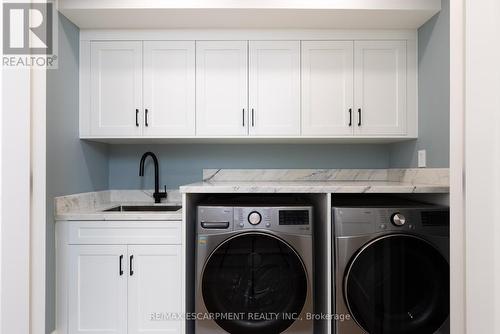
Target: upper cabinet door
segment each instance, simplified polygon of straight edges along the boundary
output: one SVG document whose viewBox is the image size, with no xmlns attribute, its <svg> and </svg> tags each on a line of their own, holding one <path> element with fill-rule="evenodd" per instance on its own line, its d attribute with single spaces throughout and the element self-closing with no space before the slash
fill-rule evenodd
<svg viewBox="0 0 500 334">
<path fill-rule="evenodd" d="M 135 136 L 141 135 L 142 127 L 142 42 L 132 41 L 115 41 L 111 42 L 91 42 L 91 72 L 90 135 L 95 136 L 102 136 L 106 137 Z"/>
<path fill-rule="evenodd" d="M 147 41 L 144 45 L 144 121 L 143 134 L 147 136 L 163 137 L 174 136 L 191 136 L 195 134 L 195 41 L 161 41 L 157 42 Z"/>
<path fill-rule="evenodd" d="M 355 41 L 354 69 L 355 73 L 354 85 L 355 99 L 355 112 L 356 116 L 355 129 L 355 134 L 367 136 L 406 135 L 407 111 L 407 88 L 406 41 Z"/>
<path fill-rule="evenodd" d="M 247 86 L 247 41 L 204 41 L 196 43 L 196 135 L 201 136 L 236 136 L 247 135 L 247 119 L 248 115 L 247 106 L 248 91 Z"/>
<path fill-rule="evenodd" d="M 259 136 L 295 136 L 300 135 L 300 41 L 250 41 L 249 46 L 249 106 L 250 110 L 249 119 L 249 134 Z"/>
<path fill-rule="evenodd" d="M 128 316 L 129 327 L 128 334 L 167 333 L 175 334 L 182 333 L 182 320 L 153 321 L 150 316 L 160 312 L 167 314 L 181 314 L 184 310 L 184 285 L 182 279 L 182 251 L 180 245 L 128 245 L 129 259 L 133 255 L 128 285 Z"/>
<path fill-rule="evenodd" d="M 119 245 L 70 245 L 68 262 L 69 266 L 68 279 L 68 311 L 69 319 L 68 324 L 69 328 L 68 333 L 73 334 L 122 334 L 127 332 L 127 247 Z"/>
<path fill-rule="evenodd" d="M 302 46 L 302 136 L 335 136 L 352 135 L 353 129 L 353 41 L 303 41 Z"/>
</svg>

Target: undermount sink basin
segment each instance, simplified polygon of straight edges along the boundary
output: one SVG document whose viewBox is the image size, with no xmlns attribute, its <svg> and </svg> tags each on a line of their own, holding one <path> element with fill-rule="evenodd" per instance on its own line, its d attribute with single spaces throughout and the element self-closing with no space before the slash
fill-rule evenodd
<svg viewBox="0 0 500 334">
<path fill-rule="evenodd" d="M 104 210 L 104 212 L 149 212 L 153 211 L 168 212 L 177 211 L 181 209 L 183 207 L 179 206 L 175 206 L 171 205 L 170 206 L 164 205 L 137 205 L 139 206 L 132 205 L 134 206 L 131 205 L 127 206 L 118 206 L 114 207 Z"/>
</svg>

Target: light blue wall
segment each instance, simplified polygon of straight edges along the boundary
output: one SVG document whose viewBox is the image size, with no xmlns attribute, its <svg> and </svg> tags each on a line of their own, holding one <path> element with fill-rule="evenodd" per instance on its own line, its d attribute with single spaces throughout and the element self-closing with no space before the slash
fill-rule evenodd
<svg viewBox="0 0 500 334">
<path fill-rule="evenodd" d="M 417 149 L 427 149 L 427 167 L 449 167 L 450 102 L 450 92 L 449 88 L 450 82 L 450 55 L 449 0 L 442 0 L 442 10 L 418 30 L 418 47 L 419 81 L 418 85 L 419 93 L 419 139 L 414 141 L 395 144 L 391 145 L 390 160 L 391 167 L 417 167 Z"/>
<path fill-rule="evenodd" d="M 391 167 L 396 168 L 417 167 L 417 149 L 427 149 L 427 167 L 449 167 L 449 0 L 442 0 L 442 11 L 420 28 L 418 32 L 419 92 L 419 139 L 392 144 L 356 145 L 337 144 L 311 145 L 271 145 L 265 144 L 257 145 L 113 145 L 109 147 L 109 184 L 111 188 L 150 188 L 152 184 L 152 169 L 145 178 L 138 178 L 138 165 L 141 154 L 149 149 L 158 155 L 160 162 L 162 184 L 172 187 L 200 180 L 202 168 L 384 168 Z"/>
<path fill-rule="evenodd" d="M 143 153 L 149 150 L 155 153 L 160 161 L 161 175 L 161 182 L 171 188 L 184 184 L 199 181 L 202 177 L 202 169 L 207 168 L 387 168 L 389 164 L 389 147 L 385 145 L 307 145 L 233 144 L 218 145 L 206 144 L 193 145 L 189 144 L 173 145 L 110 145 L 109 150 L 109 186 L 114 189 L 141 188 L 151 188 L 154 183 L 152 162 L 148 160 L 144 179 L 138 176 L 140 158 Z"/>
<path fill-rule="evenodd" d="M 82 141 L 78 140 L 78 81 L 79 29 L 63 16 L 59 14 L 59 24 L 58 28 L 59 38 L 58 52 L 59 60 L 59 69 L 47 70 L 47 128 L 47 136 L 46 140 L 47 148 L 47 173 L 46 177 L 47 187 L 47 215 L 46 238 L 47 251 L 46 260 L 46 333 L 50 333 L 55 327 L 55 248 L 53 206 L 53 198 L 57 196 L 104 189 L 108 189 L 108 154 L 106 145 Z"/>
</svg>

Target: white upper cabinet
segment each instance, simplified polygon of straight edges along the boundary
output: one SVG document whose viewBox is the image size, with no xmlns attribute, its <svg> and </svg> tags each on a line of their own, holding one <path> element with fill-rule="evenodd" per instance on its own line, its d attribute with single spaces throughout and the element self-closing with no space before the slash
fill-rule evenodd
<svg viewBox="0 0 500 334">
<path fill-rule="evenodd" d="M 407 62 L 406 41 L 355 41 L 354 68 L 354 93 L 356 121 L 354 130 L 357 135 L 370 136 L 405 135 L 407 131 Z"/>
<path fill-rule="evenodd" d="M 353 41 L 302 41 L 302 136 L 344 136 L 353 134 Z"/>
<path fill-rule="evenodd" d="M 144 45 L 144 82 L 143 89 L 144 105 L 143 134 L 147 136 L 191 136 L 195 134 L 195 41 L 146 41 Z"/>
<path fill-rule="evenodd" d="M 140 135 L 142 130 L 142 42 L 116 41 L 112 42 L 91 42 L 90 76 L 90 135 L 95 136 L 133 136 Z"/>
<path fill-rule="evenodd" d="M 150 316 L 159 312 L 171 314 L 182 314 L 183 310 L 184 290 L 181 257 L 181 245 L 129 245 L 128 250 L 130 265 L 128 284 L 128 334 L 166 333 L 177 334 L 182 332 L 181 320 L 153 321 Z"/>
<path fill-rule="evenodd" d="M 70 245 L 68 261 L 69 265 L 68 276 L 68 313 L 69 317 L 68 324 L 68 334 L 122 334 L 127 332 L 127 246 L 117 245 Z"/>
<path fill-rule="evenodd" d="M 249 46 L 249 134 L 257 136 L 300 136 L 300 41 L 250 41 Z"/>
<path fill-rule="evenodd" d="M 247 41 L 205 41 L 196 43 L 196 120 L 197 127 L 196 134 L 202 136 L 242 136 L 247 135 L 248 110 L 247 106 L 248 92 L 247 84 L 248 80 L 247 73 Z"/>
<path fill-rule="evenodd" d="M 278 31 L 273 36 L 271 32 L 208 31 L 204 32 L 129 32 L 139 41 L 123 41 L 125 32 L 84 32 L 85 40 L 80 40 L 80 137 L 114 142 L 122 140 L 135 142 L 158 139 L 186 141 L 203 140 L 218 142 L 246 140 L 251 141 L 277 141 L 289 139 L 299 139 L 330 142 L 339 139 L 389 139 L 394 141 L 418 137 L 418 74 L 416 32 L 372 32 L 352 31 L 300 32 Z M 270 35 L 284 40 L 270 40 Z M 180 39 L 188 36 L 192 41 Z M 158 40 L 169 37 L 175 40 Z M 247 37 L 243 41 L 236 37 Z"/>
</svg>

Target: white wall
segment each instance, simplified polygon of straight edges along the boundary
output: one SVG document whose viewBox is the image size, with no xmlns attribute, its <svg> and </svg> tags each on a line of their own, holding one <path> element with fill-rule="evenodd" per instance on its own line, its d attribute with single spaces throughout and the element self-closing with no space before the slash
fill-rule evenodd
<svg viewBox="0 0 500 334">
<path fill-rule="evenodd" d="M 1 322 L 0 333 L 8 333 L 25 334 L 29 333 L 30 319 L 30 297 L 29 293 L 30 273 L 30 112 L 30 69 L 17 69 L 15 70 L 3 70 L 2 77 L 2 95 L 1 132 L 2 136 L 1 157 L 2 164 L 1 171 L 1 200 L 2 204 L 1 219 L 1 236 L 0 247 L 1 277 L 0 294 Z"/>
<path fill-rule="evenodd" d="M 500 34 L 500 2 L 497 0 L 465 1 L 465 60 L 465 177 L 465 232 L 466 254 L 466 333 L 500 333 L 500 174 L 500 43 L 498 43 Z"/>
</svg>

